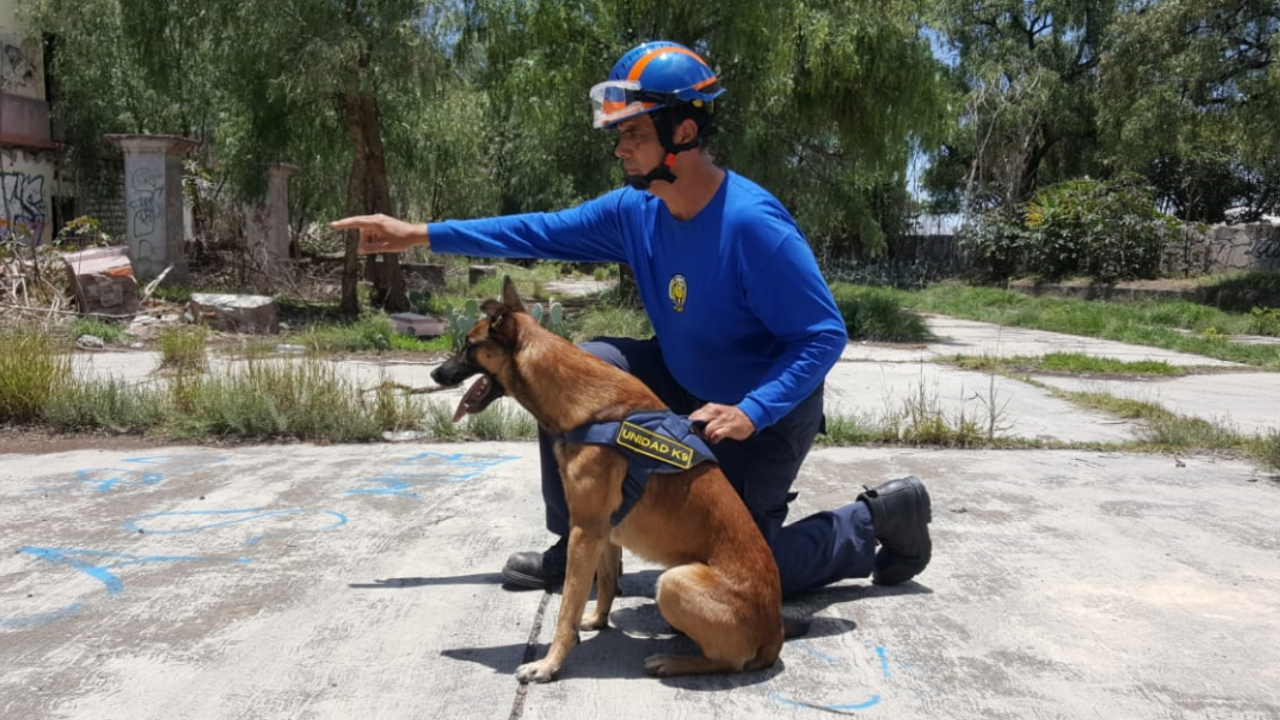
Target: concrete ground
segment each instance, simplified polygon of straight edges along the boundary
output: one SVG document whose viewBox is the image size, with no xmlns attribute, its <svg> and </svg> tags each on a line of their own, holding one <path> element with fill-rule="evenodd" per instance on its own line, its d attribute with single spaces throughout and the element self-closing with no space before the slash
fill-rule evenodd
<svg viewBox="0 0 1280 720">
<path fill-rule="evenodd" d="M 1280 718 L 1280 484 L 1246 461 L 1210 456 L 1179 457 L 1092 451 L 946 451 L 906 448 L 826 448 L 813 451 L 801 472 L 793 517 L 851 502 L 863 485 L 913 473 L 928 483 L 933 499 L 934 562 L 917 580 L 891 589 L 852 579 L 786 605 L 787 614 L 814 618 L 808 635 L 788 642 L 774 669 L 737 676 L 658 680 L 643 676 L 643 657 L 654 652 L 693 652 L 688 639 L 672 635 L 651 601 L 658 570 L 627 555 L 623 591 L 608 630 L 585 634 L 555 684 L 525 687 L 513 680 L 516 665 L 543 654 L 557 613 L 559 594 L 504 589 L 497 573 L 510 551 L 545 547 L 533 443 L 407 443 L 352 446 L 279 445 L 82 450 L 36 455 L 0 454 L 0 719 L 111 720 L 261 718 L 790 718 L 842 714 L 892 718 Z M 889 405 L 924 387 L 961 408 L 978 392 L 991 396 L 992 377 L 933 365 L 929 357 L 1006 346 L 1009 334 L 955 323 L 937 344 L 908 350 L 852 345 L 827 382 L 832 404 L 849 409 Z M 1007 400 L 1012 435 L 1073 439 L 1129 438 L 1141 428 L 1083 412 L 1029 385 L 1001 380 L 993 396 Z M 1244 376 L 1230 373 L 1164 380 L 1159 400 L 1176 412 L 1205 407 L 1246 427 L 1270 428 L 1263 406 L 1280 407 L 1280 374 L 1252 373 L 1252 393 L 1168 390 L 1187 380 L 1225 381 Z M 1159 351 L 1020 332 L 1018 356 L 1071 347 L 1114 357 L 1166 357 Z M 343 364 L 361 383 L 385 376 L 426 386 L 426 366 Z M 151 368 L 146 357 L 95 355 L 86 371 L 143 377 Z"/>
</svg>

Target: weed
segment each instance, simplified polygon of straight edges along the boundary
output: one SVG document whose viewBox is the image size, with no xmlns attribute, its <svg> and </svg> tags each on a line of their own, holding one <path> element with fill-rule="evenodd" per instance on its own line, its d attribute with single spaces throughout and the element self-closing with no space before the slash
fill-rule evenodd
<svg viewBox="0 0 1280 720">
<path fill-rule="evenodd" d="M 206 347 L 209 329 L 202 325 L 174 327 L 166 329 L 156 339 L 161 354 L 160 367 L 181 372 L 204 372 L 207 368 Z"/>
<path fill-rule="evenodd" d="M 125 340 L 126 336 L 122 328 L 117 325 L 94 318 L 88 317 L 77 317 L 66 326 L 67 335 L 73 340 L 85 335 L 95 336 L 107 343 L 119 343 Z"/>
<path fill-rule="evenodd" d="M 161 426 L 172 412 L 171 398 L 164 390 L 133 384 L 117 378 L 81 378 L 68 383 L 58 392 L 50 397 L 44 411 L 44 421 L 55 429 L 62 431 L 103 430 L 120 433 L 143 433 Z"/>
<path fill-rule="evenodd" d="M 1273 472 L 1280 473 L 1280 430 L 1273 429 L 1246 442 L 1246 451 L 1267 469 Z"/>
<path fill-rule="evenodd" d="M 0 327 L 0 392 L 0 422 L 32 423 L 41 420 L 48 401 L 66 387 L 71 378 L 72 365 L 70 356 L 64 353 L 51 337 L 33 326 Z"/>
<path fill-rule="evenodd" d="M 364 314 L 354 322 L 335 325 L 314 325 L 309 327 L 296 338 L 299 343 L 316 352 L 373 352 L 382 353 L 392 347 L 392 339 L 395 335 L 394 328 L 390 320 L 385 314 L 369 312 Z"/>
<path fill-rule="evenodd" d="M 178 401 L 175 405 L 188 405 L 190 410 L 178 414 L 174 431 L 183 436 L 230 436 L 257 438 L 280 436 L 327 442 L 353 442 L 377 439 L 384 430 L 415 429 L 423 425 L 422 407 L 411 399 L 399 399 L 387 395 L 368 399 L 331 364 L 314 359 L 299 361 L 250 360 L 231 370 L 227 375 L 215 378 L 191 378 L 181 376 L 170 384 Z"/>
<path fill-rule="evenodd" d="M 511 440 L 532 439 L 537 436 L 537 423 L 529 413 L 517 405 L 503 401 L 499 401 L 481 413 L 467 416 L 466 430 L 469 435 L 479 440 Z"/>
<path fill-rule="evenodd" d="M 903 310 L 896 294 L 892 291 L 878 288 L 869 288 L 838 284 L 831 287 L 837 306 L 843 316 L 850 338 L 884 342 L 922 342 L 933 338 L 924 319 L 914 313 Z"/>
</svg>

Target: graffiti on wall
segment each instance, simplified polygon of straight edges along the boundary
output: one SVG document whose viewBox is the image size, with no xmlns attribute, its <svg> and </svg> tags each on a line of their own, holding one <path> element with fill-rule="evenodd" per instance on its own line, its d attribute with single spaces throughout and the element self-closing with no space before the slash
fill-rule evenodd
<svg viewBox="0 0 1280 720">
<path fill-rule="evenodd" d="M 130 177 L 128 189 L 129 224 L 131 241 L 134 246 L 135 260 L 144 267 L 157 258 L 154 238 L 162 209 L 164 187 L 161 169 L 151 167 L 142 167 L 133 171 Z"/>
<path fill-rule="evenodd" d="M 39 84 L 40 68 L 29 53 L 21 46 L 6 40 L 0 43 L 0 83 L 6 91 L 31 87 Z"/>
<path fill-rule="evenodd" d="M 43 175 L 32 175 L 22 172 L 2 172 L 0 176 L 0 192 L 4 204 L 3 213 L 0 217 L 0 239 L 9 239 L 11 235 L 19 239 L 34 238 L 35 244 L 39 243 L 43 235 L 46 222 L 46 207 L 44 191 L 45 179 Z"/>
<path fill-rule="evenodd" d="M 1273 236 L 1271 237 L 1257 241 L 1247 254 L 1259 260 L 1280 260 L 1280 238 Z"/>
</svg>

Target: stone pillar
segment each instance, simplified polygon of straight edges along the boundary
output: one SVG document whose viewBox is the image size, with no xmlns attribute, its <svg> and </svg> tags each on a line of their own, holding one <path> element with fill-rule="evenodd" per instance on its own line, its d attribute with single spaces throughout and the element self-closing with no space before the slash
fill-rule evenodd
<svg viewBox="0 0 1280 720">
<path fill-rule="evenodd" d="M 125 169 L 126 234 L 135 270 L 140 278 L 153 278 L 172 264 L 169 280 L 184 281 L 189 277 L 184 242 L 183 202 L 181 158 L 188 152 L 198 146 L 198 142 L 187 138 L 165 135 L 107 135 L 105 139 L 124 151 Z"/>
<path fill-rule="evenodd" d="M 247 211 L 245 233 L 249 252 L 257 269 L 269 275 L 279 269 L 289 261 L 290 223 L 288 197 L 288 178 L 298 171 L 298 166 L 282 163 L 272 163 L 267 165 L 268 185 L 266 195 L 262 204 Z"/>
</svg>

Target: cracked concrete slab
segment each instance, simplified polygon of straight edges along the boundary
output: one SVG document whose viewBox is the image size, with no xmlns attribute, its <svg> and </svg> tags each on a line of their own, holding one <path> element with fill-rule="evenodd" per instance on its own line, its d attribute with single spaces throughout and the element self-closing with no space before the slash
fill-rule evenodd
<svg viewBox="0 0 1280 720">
<path fill-rule="evenodd" d="M 766 718 L 869 714 L 887 717 L 1213 717 L 1228 720 L 1280 715 L 1280 541 L 1280 487 L 1246 462 L 1212 457 L 1172 457 L 1077 451 L 948 451 L 900 448 L 818 449 L 804 465 L 792 518 L 851 502 L 864 484 L 912 473 L 926 480 L 933 496 L 935 561 L 916 581 L 886 589 L 855 579 L 787 603 L 787 613 L 815 617 L 809 635 L 788 642 L 774 669 L 736 676 L 655 680 L 641 673 L 647 653 L 693 651 L 662 622 L 651 601 L 657 570 L 627 555 L 622 598 L 606 631 L 586 633 L 555 684 L 521 687 L 512 677 L 517 664 L 544 653 L 557 612 L 558 594 L 504 590 L 497 572 L 509 552 L 545 545 L 536 476 L 536 448 L 528 442 L 367 446 L 268 445 L 215 448 L 180 446 L 142 451 L 81 451 L 0 458 L 0 716 L 28 720 L 217 720 L 246 717 L 367 718 Z"/>
</svg>

